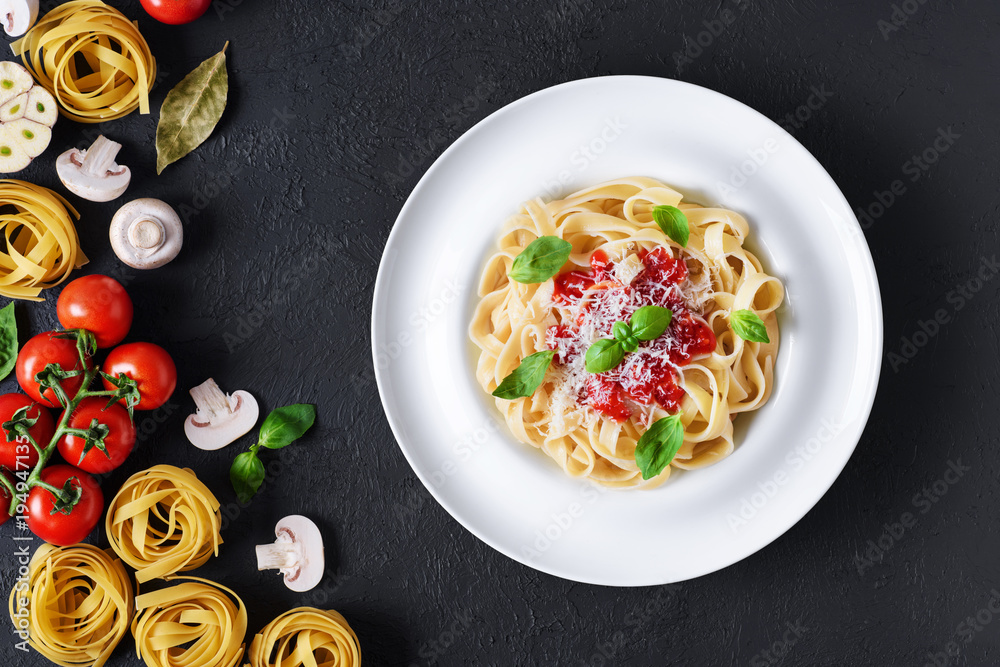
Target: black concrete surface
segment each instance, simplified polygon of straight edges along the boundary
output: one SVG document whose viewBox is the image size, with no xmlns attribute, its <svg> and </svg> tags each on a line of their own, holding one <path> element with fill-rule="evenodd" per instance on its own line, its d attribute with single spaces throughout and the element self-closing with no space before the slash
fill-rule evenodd
<svg viewBox="0 0 1000 667">
<path fill-rule="evenodd" d="M 126 284 L 138 308 L 131 339 L 162 343 L 178 360 L 180 383 L 169 409 L 139 417 L 140 445 L 131 459 L 102 483 L 109 497 L 130 473 L 161 461 L 192 468 L 219 495 L 226 515 L 221 555 L 195 573 L 237 589 L 249 608 L 251 633 L 285 609 L 305 603 L 341 610 L 358 632 L 367 665 L 992 665 L 1000 663 L 997 384 L 1000 380 L 997 266 L 1000 70 L 1000 5 L 983 0 L 693 1 L 561 0 L 499 3 L 216 0 L 205 16 L 190 26 L 168 27 L 149 20 L 137 2 L 115 2 L 148 37 L 162 70 L 153 108 L 182 76 L 229 41 L 230 100 L 220 126 L 197 152 L 155 175 L 155 113 L 90 127 L 59 120 L 51 148 L 19 177 L 55 188 L 54 159 L 64 147 L 89 144 L 99 131 L 125 144 L 120 159 L 134 170 L 128 197 L 154 196 L 175 204 L 185 220 L 186 246 L 175 263 L 142 273 L 120 265 L 110 249 L 106 228 L 117 204 L 81 203 L 80 239 L 92 262 L 82 272 L 110 273 Z M 577 584 L 538 573 L 483 545 L 436 504 L 408 467 L 388 427 L 374 386 L 368 325 L 372 292 L 383 245 L 408 192 L 443 149 L 486 115 L 523 96 L 562 81 L 612 74 L 641 74 L 681 79 L 728 94 L 786 126 L 830 172 L 861 216 L 880 278 L 885 315 L 885 352 L 879 396 L 857 451 L 833 488 L 801 522 L 766 549 L 723 571 L 667 588 L 617 589 Z M 181 424 L 193 405 L 185 391 L 211 375 L 226 389 L 250 389 L 266 410 L 300 400 L 319 404 L 319 424 L 302 442 L 269 457 L 269 480 L 251 504 L 240 508 L 226 478 L 233 449 L 203 454 L 185 442 Z M 329 574 L 317 591 L 301 597 L 254 567 L 252 546 L 270 535 L 277 518 L 297 511 L 316 518 L 328 539 Z M 55 327 L 55 292 L 43 304 L 19 303 L 22 337 Z M 0 529 L 1 589 L 9 591 L 16 569 L 12 523 Z M 2 663 L 24 667 L 49 664 L 37 654 L 18 652 L 10 625 L 0 636 Z M 128 636 L 109 665 L 139 664 Z"/>
</svg>

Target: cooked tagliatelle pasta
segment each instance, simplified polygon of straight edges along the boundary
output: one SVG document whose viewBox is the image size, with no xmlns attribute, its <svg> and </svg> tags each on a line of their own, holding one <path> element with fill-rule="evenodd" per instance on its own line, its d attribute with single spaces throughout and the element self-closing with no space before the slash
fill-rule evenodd
<svg viewBox="0 0 1000 667">
<path fill-rule="evenodd" d="M 209 489 L 189 470 L 167 465 L 158 465 L 135 474 L 126 481 L 110 504 L 106 516 L 106 530 L 111 547 L 124 561 L 137 570 L 135 579 L 140 583 L 199 567 L 213 555 L 218 555 L 218 548 L 222 541 L 220 534 L 221 522 L 219 502 Z"/>
<path fill-rule="evenodd" d="M 55 97 L 64 116 L 81 123 L 96 123 L 123 117 L 138 108 L 142 114 L 149 114 L 149 93 L 156 78 L 156 62 L 145 39 L 139 32 L 136 24 L 130 21 L 118 10 L 98 0 L 74 0 L 60 5 L 45 15 L 20 39 L 11 45 L 14 54 L 19 56 L 38 82 Z"/>
<path fill-rule="evenodd" d="M 19 180 L 0 180 L 0 229 L 3 233 L 5 248 L 0 251 L 0 295 L 12 298 L 41 301 L 40 292 L 63 282 L 74 268 L 78 268 L 89 261 L 80 248 L 78 235 L 73 220 L 80 218 L 79 214 L 66 199 L 49 189 Z"/>
<path fill-rule="evenodd" d="M 783 300 L 783 286 L 744 245 L 750 228 L 738 212 L 683 202 L 681 194 L 653 178 L 633 177 L 603 183 L 552 202 L 530 201 L 504 225 L 497 248 L 487 260 L 478 288 L 479 299 L 470 327 L 470 338 L 480 350 L 476 374 L 481 387 L 491 393 L 531 355 L 551 350 L 551 362 L 533 393 L 495 400 L 513 436 L 552 457 L 568 475 L 614 487 L 655 486 L 666 480 L 672 468 L 695 469 L 717 462 L 734 451 L 733 418 L 762 406 L 771 394 L 779 334 L 775 312 Z M 552 249 L 564 246 L 569 258 L 556 275 L 540 282 L 519 282 L 509 277 L 516 258 L 542 236 Z M 644 449 L 643 436 L 657 425 L 680 419 L 674 449 L 668 451 L 647 480 L 637 462 L 637 447 Z M 654 338 L 631 337 L 636 311 L 648 305 L 671 314 Z M 609 371 L 587 372 L 587 354 L 603 338 L 618 356 Z M 658 216 L 666 211 L 680 220 L 686 234 L 668 233 L 671 220 L 654 220 L 654 208 Z M 745 339 L 733 331 L 744 317 L 756 323 L 758 333 Z M 595 356 L 594 369 L 608 359 Z"/>
<path fill-rule="evenodd" d="M 332 610 L 326 611 L 309 607 L 301 607 L 284 613 L 267 625 L 253 639 L 248 655 L 250 667 L 361 667 L 361 653 L 357 636 L 341 613 Z"/>
<path fill-rule="evenodd" d="M 19 580 L 10 595 L 10 615 L 18 632 L 26 630 L 30 646 L 54 663 L 68 667 L 85 666 L 102 667 L 128 629 L 133 614 L 133 590 L 125 569 L 120 560 L 89 544 L 61 547 L 43 544 L 35 553 L 30 563 L 27 581 Z"/>
<path fill-rule="evenodd" d="M 213 582 L 194 577 L 177 576 L 169 580 L 181 582 L 167 588 L 139 595 L 135 598 L 137 613 L 132 622 L 131 630 L 135 638 L 137 655 L 150 667 L 233 667 L 239 663 L 244 651 L 247 626 L 247 611 L 241 599 L 231 590 Z"/>
</svg>

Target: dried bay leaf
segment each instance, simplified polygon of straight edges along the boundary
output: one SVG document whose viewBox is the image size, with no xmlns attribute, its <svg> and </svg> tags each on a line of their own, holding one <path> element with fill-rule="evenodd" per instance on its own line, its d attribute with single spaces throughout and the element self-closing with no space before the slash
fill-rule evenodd
<svg viewBox="0 0 1000 667">
<path fill-rule="evenodd" d="M 163 102 L 156 132 L 157 174 L 161 173 L 166 166 L 185 156 L 206 140 L 217 124 L 225 108 L 228 94 L 228 79 L 225 54 L 228 41 L 222 51 L 202 63 L 190 73 L 169 92 Z"/>
</svg>

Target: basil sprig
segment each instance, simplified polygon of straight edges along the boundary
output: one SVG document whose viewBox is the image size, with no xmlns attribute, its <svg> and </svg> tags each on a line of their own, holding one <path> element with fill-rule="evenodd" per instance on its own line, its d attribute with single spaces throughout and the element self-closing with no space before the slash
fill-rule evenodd
<svg viewBox="0 0 1000 667">
<path fill-rule="evenodd" d="M 0 379 L 5 378 L 14 368 L 16 361 L 18 349 L 17 327 L 14 310 L 14 303 L 12 302 L 0 310 Z"/>
<path fill-rule="evenodd" d="M 767 333 L 766 327 L 760 317 L 755 313 L 748 309 L 742 309 L 733 312 L 730 317 L 730 325 L 733 331 L 740 337 L 751 342 L 769 343 L 769 337 Z"/>
<path fill-rule="evenodd" d="M 513 280 L 526 284 L 541 283 L 556 275 L 569 258 L 572 248 L 569 242 L 554 236 L 542 236 L 530 243 L 514 260 L 509 276 Z"/>
<path fill-rule="evenodd" d="M 628 323 L 620 321 L 615 323 L 612 328 L 613 339 L 599 339 L 588 348 L 585 358 L 587 373 L 602 373 L 617 367 L 623 360 L 626 353 L 635 352 L 640 341 L 648 341 L 656 339 L 665 332 L 672 319 L 672 311 L 667 308 L 651 305 L 642 307 L 635 311 Z"/>
<path fill-rule="evenodd" d="M 555 354 L 553 349 L 532 354 L 524 358 L 516 369 L 509 374 L 491 394 L 496 397 L 507 400 L 531 396 L 541 384 Z"/>
<path fill-rule="evenodd" d="M 690 233 L 690 225 L 686 216 L 681 210 L 676 207 L 667 205 L 659 205 L 654 208 L 652 213 L 654 220 L 665 234 L 671 239 L 683 247 L 687 247 Z"/>
<path fill-rule="evenodd" d="M 676 455 L 683 443 L 683 426 L 679 414 L 666 416 L 654 422 L 646 432 L 640 437 L 635 450 L 635 461 L 641 472 L 643 480 L 647 480 L 660 474 L 670 463 Z"/>
<path fill-rule="evenodd" d="M 255 495 L 264 480 L 265 468 L 258 454 L 261 447 L 276 450 L 287 446 L 301 437 L 313 425 L 316 415 L 316 407 L 310 404 L 295 404 L 279 408 L 271 412 L 265 420 L 260 430 L 257 443 L 251 446 L 250 450 L 239 454 L 234 461 L 230 470 L 230 479 L 240 501 L 245 504 Z"/>
</svg>

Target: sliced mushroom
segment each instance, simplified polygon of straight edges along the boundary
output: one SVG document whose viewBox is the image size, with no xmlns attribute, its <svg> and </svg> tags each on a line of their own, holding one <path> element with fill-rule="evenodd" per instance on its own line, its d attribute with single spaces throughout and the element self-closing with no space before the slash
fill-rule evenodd
<svg viewBox="0 0 1000 667">
<path fill-rule="evenodd" d="M 21 36 L 32 26 L 37 18 L 39 7 L 38 0 L 0 0 L 0 18 L 2 18 L 4 31 L 10 36 Z"/>
<path fill-rule="evenodd" d="M 175 258 L 179 252 L 183 243 L 183 228 L 180 220 L 175 211 L 163 201 L 152 198 L 142 198 L 130 202 L 121 207 L 113 217 L 110 229 L 111 244 L 117 256 L 125 263 L 137 269 L 152 269 L 162 266 Z"/>
<path fill-rule="evenodd" d="M 284 583 L 291 591 L 302 592 L 312 589 L 321 581 L 325 567 L 325 557 L 322 536 L 316 524 L 306 517 L 299 515 L 290 515 L 279 521 L 275 529 L 277 540 L 272 544 L 255 546 L 259 570 L 278 569 L 284 576 Z"/>
<path fill-rule="evenodd" d="M 88 150 L 73 148 L 63 153 L 57 158 L 56 167 L 59 178 L 69 191 L 85 199 L 96 202 L 110 201 L 122 195 L 129 185 L 131 174 L 128 167 L 118 165 L 115 159 L 122 146 L 100 134 Z M 1 118 L 5 109 L 0 109 Z"/>
<path fill-rule="evenodd" d="M 197 407 L 196 413 L 187 417 L 184 428 L 188 440 L 199 449 L 210 451 L 219 449 L 231 443 L 252 429 L 256 423 L 259 415 L 258 405 L 254 397 L 246 391 L 238 390 L 229 395 L 223 393 L 214 380 L 210 378 L 202 384 L 191 389 L 190 393 Z"/>
</svg>

